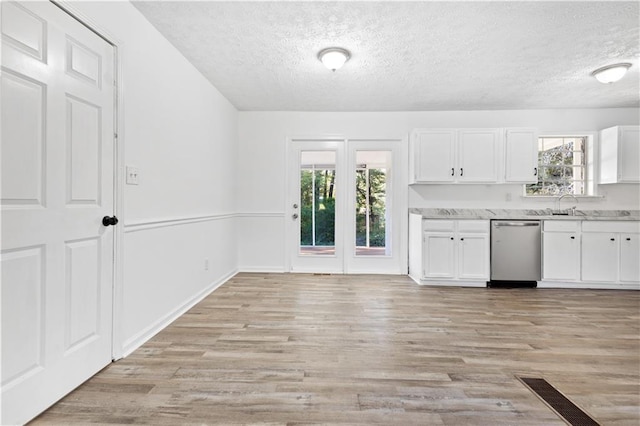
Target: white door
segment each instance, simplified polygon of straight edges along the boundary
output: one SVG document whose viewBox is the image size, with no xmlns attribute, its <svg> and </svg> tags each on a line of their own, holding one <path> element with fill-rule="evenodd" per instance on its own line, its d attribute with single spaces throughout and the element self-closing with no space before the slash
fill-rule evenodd
<svg viewBox="0 0 640 426">
<path fill-rule="evenodd" d="M 2 3 L 2 71 L 1 75 L 2 105 L 2 181 L 1 185 L 2 231 L 1 261 L 2 265 L 2 424 L 24 423 L 34 417 L 111 361 L 112 333 L 113 227 L 103 227 L 102 218 L 113 214 L 114 184 L 114 100 L 113 47 L 50 2 Z"/>
<path fill-rule="evenodd" d="M 347 205 L 345 221 L 346 226 L 345 259 L 346 273 L 377 273 L 400 274 L 406 273 L 407 245 L 401 238 L 407 232 L 402 230 L 406 216 L 406 164 L 403 160 L 407 157 L 402 154 L 402 145 L 401 140 L 379 141 L 358 140 L 354 141 L 349 140 L 347 147 Z"/>
<path fill-rule="evenodd" d="M 285 218 L 290 238 L 290 272 L 342 273 L 344 269 L 343 227 L 344 223 L 342 211 L 345 197 L 343 165 L 344 161 L 344 140 L 336 141 L 292 141 L 290 149 L 289 174 L 289 195 Z"/>
</svg>

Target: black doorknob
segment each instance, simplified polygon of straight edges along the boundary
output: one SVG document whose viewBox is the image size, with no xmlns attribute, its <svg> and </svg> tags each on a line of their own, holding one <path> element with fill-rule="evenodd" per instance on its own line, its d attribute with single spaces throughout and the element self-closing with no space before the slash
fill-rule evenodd
<svg viewBox="0 0 640 426">
<path fill-rule="evenodd" d="M 117 225 L 118 221 L 117 217 L 115 216 L 109 217 L 111 216 L 104 216 L 102 220 L 102 224 L 106 227 L 112 225 Z"/>
</svg>

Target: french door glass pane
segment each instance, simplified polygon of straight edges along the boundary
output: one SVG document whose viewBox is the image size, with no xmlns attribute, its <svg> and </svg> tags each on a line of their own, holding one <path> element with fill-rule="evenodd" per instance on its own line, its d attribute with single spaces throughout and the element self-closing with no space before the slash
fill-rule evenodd
<svg viewBox="0 0 640 426">
<path fill-rule="evenodd" d="M 391 210 L 388 205 L 389 196 L 388 191 L 390 187 L 389 179 L 392 155 L 390 151 L 356 151 L 355 210 L 355 256 L 391 256 L 391 250 L 389 238 L 390 234 L 390 214 Z"/>
<path fill-rule="evenodd" d="M 304 255 L 335 256 L 335 231 L 336 171 L 336 153 L 332 151 L 303 151 L 301 154 L 300 173 L 300 233 L 299 254 Z"/>
</svg>

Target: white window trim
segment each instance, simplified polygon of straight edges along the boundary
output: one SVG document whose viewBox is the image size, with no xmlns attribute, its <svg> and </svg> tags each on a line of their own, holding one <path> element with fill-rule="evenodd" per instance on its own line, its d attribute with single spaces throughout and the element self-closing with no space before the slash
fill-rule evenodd
<svg viewBox="0 0 640 426">
<path fill-rule="evenodd" d="M 586 158 L 585 173 L 586 177 L 585 181 L 587 188 L 592 187 L 592 193 L 584 195 L 573 195 L 577 198 L 586 200 L 590 199 L 597 200 L 604 199 L 604 196 L 598 194 L 598 189 L 599 163 L 597 160 L 599 157 L 599 140 L 598 136 L 599 132 L 595 131 L 555 132 L 545 132 L 539 132 L 538 138 L 551 138 L 556 137 L 560 138 L 573 137 L 587 137 L 586 148 Z M 544 201 L 557 200 L 558 196 L 544 195 L 545 196 L 535 195 L 528 195 L 526 192 L 526 184 L 522 186 L 522 198 L 529 200 L 537 200 Z"/>
</svg>

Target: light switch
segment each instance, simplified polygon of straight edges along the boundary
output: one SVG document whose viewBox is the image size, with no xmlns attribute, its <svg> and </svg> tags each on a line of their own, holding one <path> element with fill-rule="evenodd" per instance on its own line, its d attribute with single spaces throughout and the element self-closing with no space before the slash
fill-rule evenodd
<svg viewBox="0 0 640 426">
<path fill-rule="evenodd" d="M 133 166 L 126 166 L 126 184 L 131 185 L 138 185 L 139 183 L 139 170 L 137 167 Z"/>
</svg>

